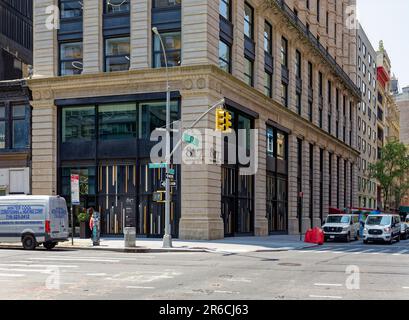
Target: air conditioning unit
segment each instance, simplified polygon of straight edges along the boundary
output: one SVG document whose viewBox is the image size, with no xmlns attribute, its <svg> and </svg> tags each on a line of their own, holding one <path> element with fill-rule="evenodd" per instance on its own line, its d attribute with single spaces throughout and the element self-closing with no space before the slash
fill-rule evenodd
<svg viewBox="0 0 409 320">
<path fill-rule="evenodd" d="M 7 196 L 8 194 L 8 186 L 0 186 L 0 196 Z"/>
</svg>

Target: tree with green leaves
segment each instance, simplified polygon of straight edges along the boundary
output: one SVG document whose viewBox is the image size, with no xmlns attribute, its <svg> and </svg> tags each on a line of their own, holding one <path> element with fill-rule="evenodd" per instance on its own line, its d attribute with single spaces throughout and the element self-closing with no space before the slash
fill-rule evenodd
<svg viewBox="0 0 409 320">
<path fill-rule="evenodd" d="M 381 186 L 384 200 L 384 205 L 389 208 L 392 208 L 393 203 L 398 210 L 402 198 L 409 190 L 409 158 L 408 149 L 405 144 L 401 143 L 398 141 L 391 141 L 384 146 L 381 151 L 381 158 L 375 163 L 369 165 L 369 177 L 377 180 Z"/>
</svg>

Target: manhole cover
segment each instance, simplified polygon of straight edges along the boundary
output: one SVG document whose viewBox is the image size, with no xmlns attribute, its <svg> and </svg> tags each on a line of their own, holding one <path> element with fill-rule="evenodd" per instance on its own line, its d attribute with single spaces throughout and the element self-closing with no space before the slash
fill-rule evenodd
<svg viewBox="0 0 409 320">
<path fill-rule="evenodd" d="M 293 263 L 279 263 L 278 265 L 282 266 L 297 267 L 301 266 L 301 264 Z"/>
</svg>

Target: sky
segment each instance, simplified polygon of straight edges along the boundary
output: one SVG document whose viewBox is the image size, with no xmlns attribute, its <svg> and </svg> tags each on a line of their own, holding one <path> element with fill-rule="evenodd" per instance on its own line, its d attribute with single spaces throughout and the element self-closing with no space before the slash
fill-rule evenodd
<svg viewBox="0 0 409 320">
<path fill-rule="evenodd" d="M 384 46 L 391 60 L 392 66 L 392 72 L 397 76 L 401 88 L 409 85 L 409 0 L 357 0 L 357 10 L 358 18 L 375 50 L 377 51 L 380 39 L 384 41 Z"/>
</svg>

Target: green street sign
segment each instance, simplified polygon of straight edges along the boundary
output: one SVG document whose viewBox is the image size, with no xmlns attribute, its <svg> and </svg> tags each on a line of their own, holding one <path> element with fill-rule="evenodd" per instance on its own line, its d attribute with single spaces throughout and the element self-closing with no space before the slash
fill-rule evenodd
<svg viewBox="0 0 409 320">
<path fill-rule="evenodd" d="M 169 169 L 168 172 L 170 175 L 175 175 L 175 170 L 173 169 Z"/>
<path fill-rule="evenodd" d="M 198 147 L 199 145 L 199 139 L 198 139 L 194 136 L 184 133 L 183 137 L 183 141 L 186 143 L 194 145 Z"/>
<path fill-rule="evenodd" d="M 150 163 L 149 165 L 149 169 L 162 169 L 166 168 L 167 164 L 165 163 Z"/>
</svg>

